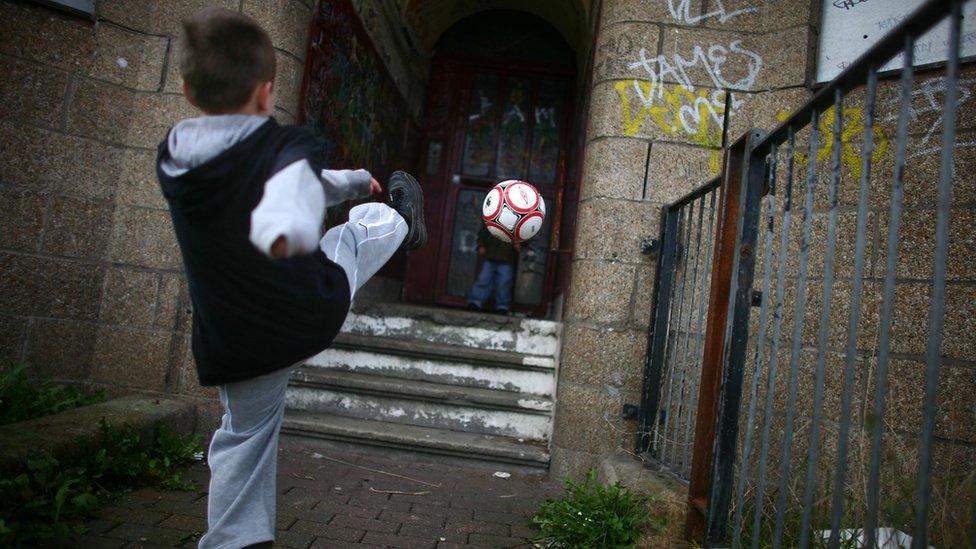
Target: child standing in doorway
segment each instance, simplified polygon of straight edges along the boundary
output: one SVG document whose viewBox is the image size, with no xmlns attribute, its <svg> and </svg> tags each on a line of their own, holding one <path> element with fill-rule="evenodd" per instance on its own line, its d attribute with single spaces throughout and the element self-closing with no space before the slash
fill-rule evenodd
<svg viewBox="0 0 976 549">
<path fill-rule="evenodd" d="M 478 236 L 478 256 L 483 259 L 481 270 L 468 296 L 468 308 L 474 310 L 481 310 L 490 297 L 494 296 L 495 311 L 501 314 L 509 314 L 512 297 L 512 288 L 515 276 L 515 269 L 521 247 L 518 243 L 513 244 L 502 241 L 492 236 L 483 224 Z"/>
<path fill-rule="evenodd" d="M 274 120 L 276 55 L 268 35 L 253 19 L 225 9 L 207 9 L 184 21 L 180 63 L 184 95 L 203 115 L 181 121 L 172 128 L 158 149 L 157 174 L 170 210 L 182 257 L 193 307 L 192 349 L 201 386 L 216 386 L 225 413 L 209 447 L 210 482 L 207 532 L 199 541 L 200 548 L 235 548 L 270 544 L 274 539 L 276 516 L 276 462 L 286 386 L 294 366 L 329 346 L 343 323 L 355 293 L 399 248 L 417 249 L 427 242 L 421 189 L 414 178 L 400 171 L 393 174 L 383 203 L 373 202 L 351 208 L 348 222 L 321 233 L 326 208 L 348 200 L 383 193 L 380 184 L 365 170 L 326 170 L 313 136 L 304 129 L 281 126 Z"/>
</svg>

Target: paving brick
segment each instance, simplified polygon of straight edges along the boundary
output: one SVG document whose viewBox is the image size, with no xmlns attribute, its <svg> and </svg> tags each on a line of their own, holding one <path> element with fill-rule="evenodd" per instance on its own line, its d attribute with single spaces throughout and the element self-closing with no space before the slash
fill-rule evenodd
<svg viewBox="0 0 976 549">
<path fill-rule="evenodd" d="M 525 525 L 510 525 L 511 533 L 511 537 L 528 538 L 533 538 L 539 533 L 538 530 L 533 528 L 527 524 Z"/>
<path fill-rule="evenodd" d="M 382 533 L 396 533 L 400 527 L 400 523 L 373 519 L 349 516 L 337 515 L 329 524 L 333 526 L 359 530 Z"/>
<path fill-rule="evenodd" d="M 377 511 L 385 510 L 406 513 L 411 512 L 412 504 L 407 502 L 387 500 L 375 498 L 363 498 L 364 494 L 358 494 L 352 496 L 349 501 L 349 505 L 373 509 Z"/>
<path fill-rule="evenodd" d="M 458 533 L 468 534 L 475 533 L 504 536 L 508 535 L 510 532 L 509 526 L 504 524 L 491 523 L 471 521 L 448 521 L 445 527 L 445 529 Z"/>
<path fill-rule="evenodd" d="M 205 532 L 207 529 L 207 521 L 205 516 L 195 515 L 188 515 L 174 514 L 162 521 L 159 526 L 181 530 L 185 532 Z"/>
<path fill-rule="evenodd" d="M 95 549 L 117 549 L 125 546 L 128 542 L 124 540 L 104 537 L 93 534 L 84 534 L 72 538 L 71 541 L 74 547 L 81 547 Z"/>
<path fill-rule="evenodd" d="M 384 510 L 379 514 L 379 519 L 393 522 L 397 522 L 405 524 L 416 524 L 435 527 L 443 527 L 446 520 L 442 517 L 438 517 L 427 515 L 389 511 Z"/>
<path fill-rule="evenodd" d="M 449 520 L 458 520 L 460 521 L 472 519 L 472 509 L 454 508 L 444 507 L 421 504 L 413 504 L 410 509 L 410 512 L 413 513 L 431 516 L 442 516 Z"/>
<path fill-rule="evenodd" d="M 419 496 L 413 495 L 407 495 L 395 494 L 391 495 L 391 501 L 398 502 L 418 503 L 419 504 L 443 507 L 447 507 L 451 505 L 452 498 L 448 495 L 440 494 L 435 494 Z"/>
<path fill-rule="evenodd" d="M 469 541 L 472 544 L 480 544 L 493 547 L 512 547 L 524 545 L 524 541 L 516 538 L 496 536 L 481 534 L 471 534 Z"/>
<path fill-rule="evenodd" d="M 291 526 L 288 531 L 297 533 L 310 534 L 314 536 L 343 541 L 356 542 L 363 538 L 364 531 L 328 525 L 300 519 Z"/>
<path fill-rule="evenodd" d="M 362 540 L 365 543 L 370 543 L 390 547 L 413 549 L 433 549 L 438 542 L 415 538 L 389 535 L 371 532 L 368 532 Z"/>
<path fill-rule="evenodd" d="M 108 537 L 134 542 L 153 543 L 172 547 L 181 543 L 186 533 L 179 530 L 154 526 L 145 526 L 134 523 L 125 523 L 104 534 Z"/>
<path fill-rule="evenodd" d="M 169 513 L 188 514 L 202 516 L 206 516 L 207 512 L 207 499 L 203 498 L 192 502 L 181 502 L 166 500 L 162 500 L 153 506 L 152 510 Z"/>
<path fill-rule="evenodd" d="M 362 543 L 355 543 L 345 542 L 323 538 L 317 538 L 312 545 L 310 549 L 348 549 L 377 548 L 384 547 L 381 545 L 370 544 Z"/>
<path fill-rule="evenodd" d="M 315 538 L 314 534 L 306 532 L 288 531 L 278 530 L 275 536 L 275 546 L 283 547 L 304 549 L 310 546 Z"/>
<path fill-rule="evenodd" d="M 402 536 L 439 541 L 452 541 L 461 543 L 467 540 L 468 533 L 444 528 L 433 528 L 425 526 L 409 524 L 404 524 L 397 533 L 398 536 Z"/>
<path fill-rule="evenodd" d="M 138 509 L 131 509 L 115 506 L 107 506 L 98 511 L 98 517 L 105 520 L 122 523 L 129 525 L 139 525 L 150 526 L 158 524 L 168 517 L 169 514 L 158 510 Z"/>
<path fill-rule="evenodd" d="M 322 509 L 320 510 L 303 510 L 291 512 L 288 517 L 289 518 L 288 529 L 294 524 L 296 520 L 303 520 L 325 524 L 330 523 L 336 515 L 335 513 Z M 282 528 L 279 522 L 279 528 L 284 529 L 288 528 Z"/>
<path fill-rule="evenodd" d="M 476 521 L 491 522 L 510 525 L 520 525 L 525 524 L 526 521 L 524 516 L 520 514 L 504 513 L 490 511 L 474 510 L 474 520 Z"/>
<path fill-rule="evenodd" d="M 335 515 L 342 515 L 369 518 L 376 518 L 379 513 L 376 509 L 355 505 L 348 505 L 325 501 L 316 504 L 312 510 L 315 512 L 324 512 L 331 513 Z"/>
</svg>

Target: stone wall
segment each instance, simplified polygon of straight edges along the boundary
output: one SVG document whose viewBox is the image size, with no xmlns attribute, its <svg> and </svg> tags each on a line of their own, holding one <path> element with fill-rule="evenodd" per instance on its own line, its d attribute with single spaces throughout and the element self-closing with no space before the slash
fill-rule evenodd
<svg viewBox="0 0 976 549">
<path fill-rule="evenodd" d="M 725 100 L 720 88 L 733 89 L 728 137 L 733 140 L 751 126 L 769 130 L 810 96 L 804 84 L 810 65 L 810 1 L 705 3 L 705 8 L 678 1 L 606 0 L 603 5 L 595 64 L 573 276 L 565 322 L 553 449 L 553 472 L 578 475 L 609 449 L 633 449 L 636 424 L 620 420 L 623 403 L 639 404 L 656 262 L 639 254 L 640 240 L 657 235 L 660 208 L 717 174 Z M 945 85 L 939 68 L 917 75 L 911 101 L 904 215 L 899 237 L 889 381 L 883 497 L 893 502 L 906 493 L 904 479 L 914 479 L 921 419 L 924 357 L 928 331 L 935 226 L 935 194 Z M 976 242 L 973 231 L 974 98 L 975 69 L 967 65 L 960 78 L 956 170 L 951 218 L 946 309 L 935 445 L 935 499 L 962 504 L 938 507 L 936 520 L 952 523 L 952 508 L 969 509 L 961 480 L 972 481 L 976 411 L 969 396 L 976 387 L 976 340 L 973 336 Z M 840 147 L 841 185 L 833 306 L 827 325 L 827 380 L 820 445 L 824 479 L 837 456 L 837 428 L 853 274 L 856 210 L 865 117 L 864 92 L 858 89 L 846 99 L 841 144 L 833 143 L 833 110 L 820 120 L 821 145 L 816 154 L 817 182 L 810 250 L 810 267 L 799 364 L 799 389 L 794 446 L 794 474 L 802 469 L 809 440 L 818 336 L 821 320 L 830 160 L 834 147 Z M 855 369 L 851 496 L 860 502 L 865 460 L 867 430 L 873 420 L 873 384 L 877 376 L 879 327 L 894 156 L 899 84 L 896 76 L 884 78 L 879 88 L 862 309 Z M 797 212 L 790 227 L 781 339 L 773 421 L 772 465 L 778 467 L 782 449 L 789 367 L 790 338 L 798 284 L 801 218 Z M 802 203 L 802 182 L 807 166 L 808 129 L 797 136 L 794 206 Z M 747 357 L 753 357 L 758 324 L 754 313 Z M 780 152 L 780 185 L 784 174 L 785 152 Z M 744 403 L 752 380 L 746 377 Z M 762 429 L 761 413 L 755 428 Z"/>
<path fill-rule="evenodd" d="M 119 390 L 179 394 L 198 399 L 207 413 L 216 412 L 215 391 L 199 389 L 188 348 L 189 308 L 175 236 L 154 173 L 155 148 L 171 124 L 195 113 L 182 96 L 177 64 L 179 20 L 203 7 L 218 4 L 253 16 L 270 32 L 278 55 L 278 119 L 285 123 L 293 122 L 297 108 L 312 0 L 155 2 L 147 0 L 100 0 L 97 22 L 74 18 L 32 3 L 3 0 L 0 4 L 0 97 L 5 107 L 0 115 L 0 192 L 4 213 L 0 218 L 0 361 L 29 361 L 36 369 L 66 381 L 87 381 Z"/>
<path fill-rule="evenodd" d="M 553 469 L 556 474 L 577 474 L 594 465 L 598 455 L 616 447 L 633 450 L 636 423 L 621 420 L 623 403 L 639 404 L 655 271 L 654 259 L 640 254 L 641 240 L 658 236 L 660 208 L 718 174 L 725 98 L 721 89 L 733 89 L 728 136 L 732 140 L 751 126 L 773 127 L 776 113 L 798 106 L 810 95 L 804 85 L 810 27 L 808 21 L 810 4 L 808 0 L 735 2 L 694 3 L 675 0 L 603 0 L 596 49 L 572 280 L 566 312 L 553 449 Z"/>
</svg>

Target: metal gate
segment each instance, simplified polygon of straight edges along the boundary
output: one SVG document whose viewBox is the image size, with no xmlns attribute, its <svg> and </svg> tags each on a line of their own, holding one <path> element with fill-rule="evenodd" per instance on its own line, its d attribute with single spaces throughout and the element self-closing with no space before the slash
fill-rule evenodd
<svg viewBox="0 0 976 549">
<path fill-rule="evenodd" d="M 945 367 L 976 369 L 976 356 L 947 349 L 944 341 L 947 295 L 973 282 L 948 269 L 954 176 L 963 0 L 932 0 L 924 4 L 771 133 L 752 129 L 726 150 L 723 175 L 664 209 L 637 451 L 689 482 L 688 535 L 711 546 L 877 546 L 911 538 L 912 548 L 976 542 L 973 532 L 952 533 L 937 521 L 954 512 L 959 528 L 976 529 L 976 495 L 945 496 L 955 487 L 938 487 L 945 501 L 933 502 L 933 461 L 936 444 L 972 445 L 967 428 L 951 430 L 958 440 L 945 436 L 947 412 L 938 416 L 940 382 L 950 406 L 965 388 L 947 384 L 941 374 Z M 906 180 L 925 168 L 909 155 L 917 113 L 911 108 L 916 75 L 912 61 L 917 39 L 948 18 L 947 62 L 940 69 L 944 92 L 937 169 L 927 187 L 916 200 L 930 200 L 933 241 L 924 280 L 908 290 L 927 293 L 927 326 L 902 337 L 919 339 L 917 353 L 893 336 L 897 289 L 904 296 L 904 247 L 899 245 L 906 208 Z M 878 139 L 888 119 L 878 119 L 879 69 L 899 54 L 904 57 L 898 87 L 884 88 L 893 98 L 894 145 Z M 918 363 L 921 395 L 911 407 L 891 391 L 892 369 L 913 360 Z M 914 457 L 903 471 L 893 467 L 892 450 L 905 446 Z M 892 401 L 902 414 L 918 415 L 917 428 L 891 427 L 905 419 L 889 414 Z M 959 486 L 976 486 L 971 456 L 960 468 Z M 859 139 L 850 138 L 851 113 L 864 113 Z M 821 170 L 817 158 L 826 149 L 830 170 Z M 902 498 L 913 501 L 899 513 L 891 510 Z"/>
</svg>

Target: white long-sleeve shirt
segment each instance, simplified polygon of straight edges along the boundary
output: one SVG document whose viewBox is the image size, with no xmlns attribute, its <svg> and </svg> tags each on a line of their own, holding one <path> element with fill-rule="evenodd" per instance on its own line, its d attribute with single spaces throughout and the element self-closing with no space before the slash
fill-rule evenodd
<svg viewBox="0 0 976 549">
<path fill-rule="evenodd" d="M 263 197 L 251 214 L 250 241 L 263 253 L 270 256 L 272 244 L 280 237 L 284 237 L 287 243 L 286 256 L 314 252 L 319 242 L 326 208 L 346 201 L 369 196 L 371 176 L 367 170 L 323 170 L 316 175 L 307 160 L 299 160 L 282 169 L 269 179 L 265 185 Z"/>
</svg>

